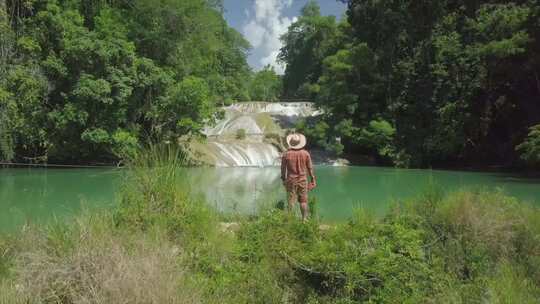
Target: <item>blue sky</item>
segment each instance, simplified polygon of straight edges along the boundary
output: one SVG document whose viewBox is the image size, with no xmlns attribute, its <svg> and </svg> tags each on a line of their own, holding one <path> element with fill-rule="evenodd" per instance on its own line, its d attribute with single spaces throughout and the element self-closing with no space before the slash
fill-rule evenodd
<svg viewBox="0 0 540 304">
<path fill-rule="evenodd" d="M 277 65 L 276 58 L 282 43 L 278 39 L 287 29 L 290 24 L 295 21 L 301 9 L 309 0 L 224 0 L 225 8 L 225 17 L 229 24 L 243 34 L 253 47 L 250 55 L 248 59 L 249 64 L 256 70 L 257 70 L 268 64 L 273 65 L 278 73 L 282 73 L 285 67 Z M 335 0 L 319 0 L 322 15 L 334 15 L 339 18 L 343 15 L 346 9 L 346 5 Z"/>
</svg>

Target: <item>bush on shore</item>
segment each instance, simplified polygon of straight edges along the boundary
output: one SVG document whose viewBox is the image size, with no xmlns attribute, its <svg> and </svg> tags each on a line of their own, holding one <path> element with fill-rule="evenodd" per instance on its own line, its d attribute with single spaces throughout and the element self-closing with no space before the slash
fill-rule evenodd
<svg viewBox="0 0 540 304">
<path fill-rule="evenodd" d="M 0 241 L 0 303 L 340 303 L 536 303 L 540 296 L 540 213 L 538 209 L 498 193 L 478 192 L 460 192 L 445 196 L 430 192 L 407 205 L 396 206 L 384 218 L 376 218 L 359 209 L 348 222 L 322 229 L 317 218 L 304 225 L 294 215 L 278 210 L 268 210 L 254 218 L 239 219 L 238 231 L 220 230 L 219 217 L 202 203 L 190 200 L 185 190 L 175 186 L 174 179 L 179 178 L 176 166 L 166 165 L 179 156 L 169 151 L 162 157 L 141 163 L 128 174 L 121 196 L 121 203 L 114 215 L 84 215 L 70 223 L 58 223 L 37 229 L 26 229 L 16 238 Z"/>
</svg>

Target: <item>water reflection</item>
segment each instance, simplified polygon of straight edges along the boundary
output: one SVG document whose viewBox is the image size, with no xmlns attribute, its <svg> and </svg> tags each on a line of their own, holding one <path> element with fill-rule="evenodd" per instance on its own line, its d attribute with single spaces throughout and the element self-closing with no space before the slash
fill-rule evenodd
<svg viewBox="0 0 540 304">
<path fill-rule="evenodd" d="M 273 204 L 284 197 L 284 191 L 280 181 L 280 173 L 279 168 L 273 167 L 266 168 L 189 168 L 188 177 L 183 181 L 188 183 L 194 195 L 201 197 L 220 212 L 231 213 L 253 214 L 258 212 L 260 209 Z"/>
<path fill-rule="evenodd" d="M 540 189 L 538 181 L 510 182 L 503 175 L 469 172 L 426 170 L 411 170 L 371 167 L 342 167 L 320 166 L 315 169 L 318 177 L 318 187 L 309 194 L 317 199 L 319 213 L 325 220 L 338 221 L 350 218 L 354 208 L 363 208 L 376 215 L 383 215 L 391 205 L 405 202 L 419 195 L 431 187 L 438 187 L 444 191 L 454 191 L 460 189 L 480 189 L 491 190 L 500 189 L 527 202 L 540 202 Z M 279 168 L 196 168 L 187 170 L 185 179 L 194 194 L 206 201 L 220 212 L 231 213 L 254 214 L 264 207 L 285 199 L 285 193 L 280 181 Z"/>
</svg>

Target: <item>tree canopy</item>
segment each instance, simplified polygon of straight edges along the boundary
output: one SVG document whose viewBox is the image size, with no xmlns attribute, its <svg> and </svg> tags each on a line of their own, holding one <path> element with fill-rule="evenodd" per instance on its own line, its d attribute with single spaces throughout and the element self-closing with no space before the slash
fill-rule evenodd
<svg viewBox="0 0 540 304">
<path fill-rule="evenodd" d="M 0 159 L 30 161 L 110 162 L 130 154 L 149 138 L 171 141 L 185 135 L 198 136 L 204 124 L 219 116 L 219 106 L 235 101 L 256 100 L 276 101 L 282 98 L 312 99 L 325 113 L 320 119 L 302 122 L 298 127 L 309 135 L 315 144 L 333 152 L 371 155 L 382 163 L 420 167 L 444 165 L 538 165 L 537 129 L 540 119 L 540 4 L 533 1 L 437 1 L 348 0 L 346 17 L 341 20 L 321 14 L 317 1 L 309 1 L 299 17 L 282 37 L 283 46 L 277 59 L 286 65 L 285 75 L 279 75 L 269 66 L 255 73 L 245 62 L 250 46 L 240 33 L 229 27 L 223 17 L 222 0 L 11 0 L 0 2 Z"/>
<path fill-rule="evenodd" d="M 274 68 L 268 65 L 261 70 L 255 73 L 252 78 L 250 85 L 250 96 L 252 100 L 263 101 L 278 101 L 281 96 L 283 88 L 282 80 L 281 76 L 276 74 Z"/>
<path fill-rule="evenodd" d="M 1 65 L 0 88 L 0 158 L 34 161 L 58 160 L 75 162 L 96 161 L 110 161 L 132 151 L 148 137 L 171 139 L 187 134 L 197 134 L 205 121 L 211 120 L 217 112 L 216 106 L 225 101 L 249 99 L 249 86 L 252 72 L 246 62 L 249 43 L 237 32 L 228 26 L 221 14 L 222 1 L 192 0 L 123 0 L 115 1 L 93 0 L 15 0 L 0 2 Z"/>
<path fill-rule="evenodd" d="M 282 38 L 284 45 L 279 58 L 288 65 L 284 77 L 285 94 L 308 94 L 327 112 L 323 122 L 312 122 L 300 128 L 319 130 L 314 140 L 326 148 L 345 152 L 370 154 L 381 160 L 404 166 L 424 166 L 454 164 L 490 164 L 507 165 L 519 163 L 519 151 L 532 151 L 526 143 L 516 150 L 516 146 L 523 142 L 530 126 L 540 123 L 540 18 L 540 5 L 532 1 L 384 1 L 349 0 L 346 19 L 336 24 L 331 17 L 321 17 L 315 3 L 311 2 L 304 8 L 302 15 Z M 536 136 L 533 130 L 528 143 Z"/>
</svg>

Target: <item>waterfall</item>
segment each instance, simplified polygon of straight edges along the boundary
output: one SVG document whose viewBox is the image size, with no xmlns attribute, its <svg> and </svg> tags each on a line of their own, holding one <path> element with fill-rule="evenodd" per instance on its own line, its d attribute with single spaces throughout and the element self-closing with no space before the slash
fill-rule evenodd
<svg viewBox="0 0 540 304">
<path fill-rule="evenodd" d="M 235 135 L 237 130 L 242 129 L 246 130 L 246 134 L 264 134 L 263 130 L 259 127 L 255 119 L 248 115 L 236 115 L 226 111 L 226 115 L 224 119 L 217 123 L 215 127 L 205 129 L 205 135 L 210 136 Z"/>
<path fill-rule="evenodd" d="M 266 135 L 271 134 L 282 136 L 285 134 L 284 128 L 292 126 L 300 118 L 320 115 L 321 111 L 316 109 L 312 103 L 305 102 L 297 103 L 241 102 L 223 108 L 225 114 L 223 119 L 213 126 L 207 126 L 204 131 L 208 138 L 203 153 L 218 167 L 257 167 L 276 166 L 280 164 L 280 152 L 275 145 L 265 140 Z M 245 138 L 237 138 L 240 129 L 245 134 Z"/>
<path fill-rule="evenodd" d="M 295 116 L 302 117 L 315 116 L 323 113 L 314 107 L 313 103 L 306 102 L 290 103 L 292 102 L 280 103 L 258 102 L 246 102 L 244 103 L 237 103 L 225 108 L 226 111 L 235 111 L 243 113 L 268 113 L 272 115 Z"/>
<path fill-rule="evenodd" d="M 280 154 L 276 147 L 267 143 L 236 143 L 230 144 L 215 142 L 211 142 L 210 145 L 216 145 L 216 150 L 221 156 L 216 162 L 216 166 L 221 167 L 227 167 L 232 166 L 239 167 L 252 166 L 261 167 L 278 165 Z"/>
</svg>

